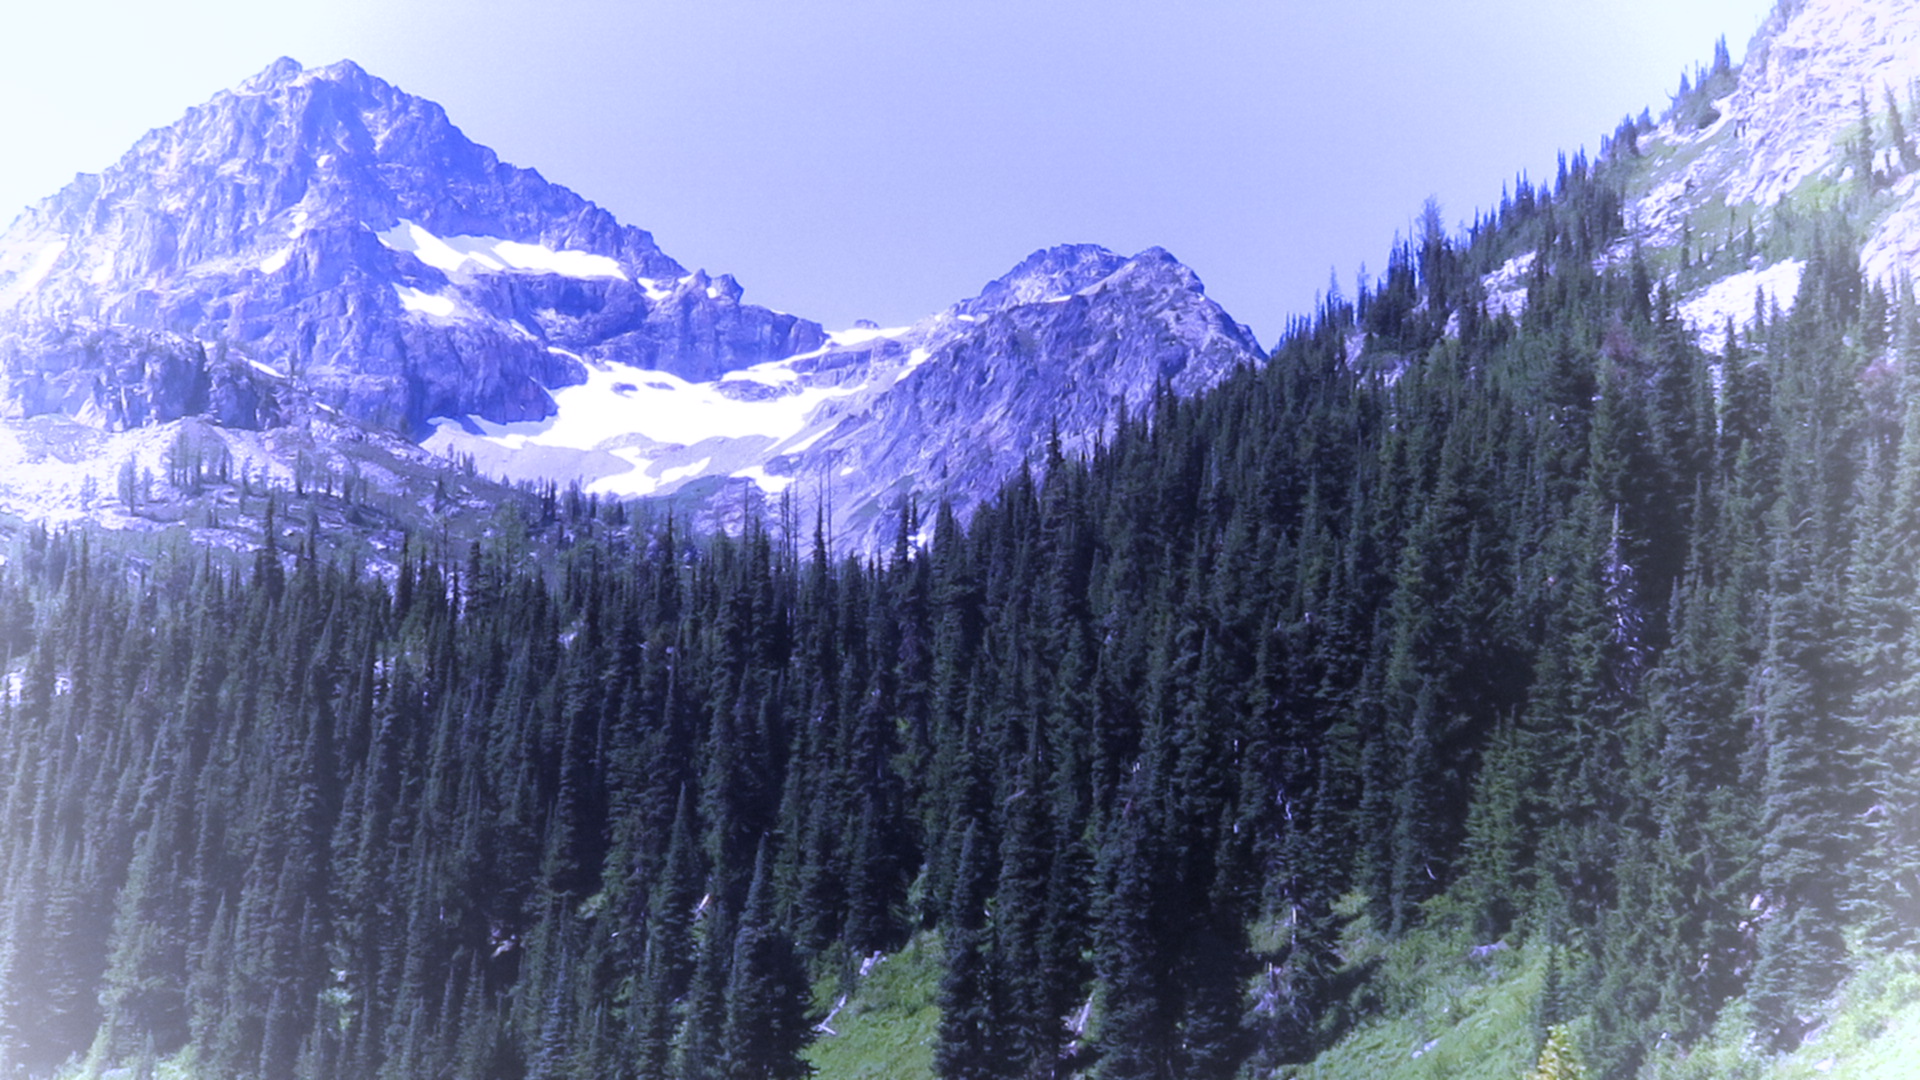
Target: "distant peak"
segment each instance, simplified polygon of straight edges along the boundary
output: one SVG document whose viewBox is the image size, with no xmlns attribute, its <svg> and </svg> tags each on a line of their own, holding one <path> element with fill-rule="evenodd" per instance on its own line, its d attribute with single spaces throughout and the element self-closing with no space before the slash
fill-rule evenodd
<svg viewBox="0 0 1920 1080">
<path fill-rule="evenodd" d="M 1066 244 L 1035 251 L 1006 274 L 987 284 L 975 300 L 967 302 L 970 309 L 985 310 L 1035 302 L 1076 292 L 1108 277 L 1126 263 L 1126 259 L 1104 247 L 1092 244 Z"/>
<path fill-rule="evenodd" d="M 296 60 L 290 57 L 283 56 L 275 60 L 260 72 L 242 83 L 239 89 L 243 92 L 260 92 L 282 86 L 300 77 L 305 71 L 304 67 Z"/>
<path fill-rule="evenodd" d="M 1127 260 L 1127 266 L 1135 272 L 1170 276 L 1177 279 L 1180 285 L 1195 292 L 1205 293 L 1204 287 L 1197 274 L 1189 267 L 1162 247 L 1152 246 L 1136 254 Z"/>
<path fill-rule="evenodd" d="M 317 69 L 312 72 L 315 77 L 331 81 L 355 81 L 369 77 L 367 72 L 353 60 L 344 58 L 333 63 Z"/>
<path fill-rule="evenodd" d="M 342 59 L 321 67 L 307 68 L 291 57 L 281 57 L 239 86 L 236 91 L 242 94 L 273 93 L 303 84 L 317 82 L 353 87 L 382 82 L 351 59 Z"/>
<path fill-rule="evenodd" d="M 998 281 L 1009 282 L 1037 276 L 1079 271 L 1099 270 L 1102 277 L 1126 261 L 1100 244 L 1059 244 L 1034 252 Z"/>
<path fill-rule="evenodd" d="M 1196 292 L 1204 291 L 1196 275 L 1162 247 L 1150 247 L 1128 258 L 1096 244 L 1065 244 L 1035 251 L 1005 275 L 987 284 L 976 298 L 961 303 L 960 312 L 978 314 L 992 310 L 1059 299 L 1082 292 L 1109 280 L 1125 280 L 1133 287 L 1147 281 L 1167 283 Z"/>
</svg>

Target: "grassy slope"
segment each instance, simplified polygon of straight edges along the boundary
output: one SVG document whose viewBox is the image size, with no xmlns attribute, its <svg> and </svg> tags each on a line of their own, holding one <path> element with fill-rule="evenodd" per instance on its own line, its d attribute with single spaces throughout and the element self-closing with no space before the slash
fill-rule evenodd
<svg viewBox="0 0 1920 1080">
<path fill-rule="evenodd" d="M 1349 998 L 1344 1022 L 1352 1026 L 1337 1043 L 1309 1064 L 1285 1070 L 1279 1075 L 1297 1080 L 1437 1080 L 1450 1077 L 1503 1077 L 1524 1075 L 1535 1051 L 1534 1008 L 1547 971 L 1545 950 L 1475 942 L 1460 931 L 1439 929 L 1451 920 L 1431 910 L 1428 927 L 1391 941 L 1374 929 L 1359 897 L 1348 897 L 1340 910 L 1349 920 L 1341 935 L 1340 952 L 1351 968 L 1370 973 Z"/>
<path fill-rule="evenodd" d="M 1911 1080 L 1920 1074 L 1920 957 L 1880 957 L 1868 961 L 1835 998 L 1829 1021 L 1794 1053 L 1776 1056 L 1756 1048 L 1743 1001 L 1730 1004 L 1712 1037 L 1685 1055 L 1676 1054 L 1650 1062 L 1641 1075 L 1649 1080 Z"/>
<path fill-rule="evenodd" d="M 1461 933 L 1429 927 L 1390 942 L 1360 917 L 1348 924 L 1341 946 L 1350 963 L 1372 971 L 1350 1004 L 1357 1021 L 1337 1043 L 1313 1061 L 1264 1080 L 1526 1080 L 1538 1051 L 1538 1001 L 1547 969 L 1546 951 L 1532 946 L 1483 948 Z M 1831 1021 L 1795 1053 L 1775 1056 L 1756 1047 L 1742 1002 L 1731 1003 L 1713 1037 L 1687 1054 L 1661 1056 L 1642 1069 L 1642 1080 L 1912 1080 L 1920 1075 L 1920 958 L 1880 958 L 1867 962 L 1834 1002 Z M 932 1051 L 939 1016 L 935 1001 L 943 956 L 937 935 L 924 934 L 873 968 L 827 1023 L 833 1034 L 821 1036 L 806 1054 L 820 1080 L 933 1080 Z"/>
<path fill-rule="evenodd" d="M 1364 927 L 1348 957 L 1377 965 L 1356 1004 L 1371 1010 L 1337 1043 L 1311 1063 L 1279 1074 L 1294 1080 L 1526 1080 L 1537 1052 L 1537 1002 L 1544 980 L 1547 956 L 1537 948 L 1506 949 L 1476 957 L 1457 936 L 1422 929 L 1393 944 L 1368 940 Z M 1731 1002 L 1713 1036 L 1687 1052 L 1658 1055 L 1640 1071 L 1640 1080 L 1913 1080 L 1920 1075 L 1920 957 L 1879 957 L 1863 960 L 1860 970 L 1833 1001 L 1828 1022 L 1794 1053 L 1779 1056 L 1762 1049 L 1753 1037 L 1744 1001 Z"/>
<path fill-rule="evenodd" d="M 806 1053 L 820 1080 L 933 1080 L 932 1052 L 939 1017 L 935 999 L 941 971 L 942 951 L 937 935 L 921 934 L 899 952 L 875 965 L 826 1025 L 834 1034 L 823 1034 Z"/>
</svg>

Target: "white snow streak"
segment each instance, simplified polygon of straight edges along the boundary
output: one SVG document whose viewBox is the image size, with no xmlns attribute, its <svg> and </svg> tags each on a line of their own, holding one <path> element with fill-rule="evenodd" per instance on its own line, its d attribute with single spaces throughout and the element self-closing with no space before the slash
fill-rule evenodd
<svg viewBox="0 0 1920 1080">
<path fill-rule="evenodd" d="M 794 483 L 797 478 L 789 476 L 779 476 L 768 474 L 762 465 L 754 465 L 736 471 L 730 474 L 730 478 L 745 479 L 752 481 L 768 494 L 779 494 Z"/>
<path fill-rule="evenodd" d="M 776 494 L 794 479 L 766 472 L 765 465 L 777 457 L 800 453 L 834 431 L 848 409 L 859 409 L 866 396 L 883 391 L 932 359 L 929 348 L 914 348 L 907 356 L 875 364 L 844 380 L 817 386 L 791 365 L 802 356 L 762 363 L 704 383 L 691 382 L 669 372 L 586 358 L 552 346 L 549 351 L 580 361 L 587 381 L 551 391 L 557 415 L 542 421 L 496 423 L 477 417 L 431 419 L 436 429 L 424 444 L 433 453 L 473 454 L 482 468 L 509 476 L 540 469 L 547 475 L 574 474 L 588 491 L 627 497 L 660 493 L 701 476 L 745 478 Z M 863 342 L 903 331 L 859 330 L 850 335 Z M 446 298 L 420 294 L 410 299 L 418 306 Z"/>
<path fill-rule="evenodd" d="M 827 337 L 832 344 L 843 347 L 856 346 L 880 338 L 898 337 L 908 332 L 913 327 L 903 326 L 891 328 L 855 328 L 828 332 Z"/>
<path fill-rule="evenodd" d="M 440 238 L 415 223 L 403 219 L 394 227 L 376 235 L 390 249 L 411 253 L 423 262 L 449 274 L 515 272 L 547 273 L 580 279 L 627 279 L 618 262 L 610 257 L 577 250 L 557 250 L 540 245 L 483 236 L 464 235 Z"/>
</svg>

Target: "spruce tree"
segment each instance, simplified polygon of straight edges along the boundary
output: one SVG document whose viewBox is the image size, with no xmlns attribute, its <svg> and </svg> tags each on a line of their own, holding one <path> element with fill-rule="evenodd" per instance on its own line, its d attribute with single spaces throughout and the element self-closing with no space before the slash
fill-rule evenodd
<svg viewBox="0 0 1920 1080">
<path fill-rule="evenodd" d="M 945 965 L 938 992 L 940 1019 L 934 1051 L 934 1071 L 945 1080 L 984 1080 L 1001 1076 L 999 1012 L 996 1008 L 987 912 L 990 882 L 984 841 L 978 821 L 969 823 L 961 841 L 943 932 L 945 940 Z"/>
<path fill-rule="evenodd" d="M 811 993 L 806 971 L 790 939 L 775 921 L 769 853 L 764 842 L 758 852 L 746 903 L 736 931 L 725 993 L 722 1074 L 729 1080 L 793 1080 L 810 1075 L 813 1069 L 800 1054 L 813 1038 Z"/>
</svg>

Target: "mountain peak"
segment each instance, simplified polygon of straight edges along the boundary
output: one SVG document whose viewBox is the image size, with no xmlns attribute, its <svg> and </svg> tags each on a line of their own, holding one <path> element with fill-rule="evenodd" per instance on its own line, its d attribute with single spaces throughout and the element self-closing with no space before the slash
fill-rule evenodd
<svg viewBox="0 0 1920 1080">
<path fill-rule="evenodd" d="M 344 58 L 320 67 L 308 68 L 292 57 L 282 56 L 235 88 L 236 93 L 246 95 L 268 94 L 305 82 L 323 82 L 341 85 L 373 84 L 391 89 L 391 84 L 371 74 L 353 60 Z"/>
<path fill-rule="evenodd" d="M 114 165 L 42 201 L 0 235 L 0 313 L 25 322 L 87 320 L 238 344 L 279 370 L 304 372 L 324 405 L 396 430 L 417 434 L 436 415 L 478 415 L 500 422 L 539 419 L 553 410 L 548 390 L 579 381 L 579 356 L 615 358 L 697 379 L 813 348 L 824 338 L 812 322 L 738 303 L 740 286 L 724 274 L 692 291 L 676 285 L 686 272 L 643 230 L 622 224 L 601 207 L 468 139 L 436 103 L 408 94 L 345 59 L 315 69 L 283 56 L 240 85 L 146 135 Z"/>
<path fill-rule="evenodd" d="M 802 482 L 829 486 L 866 543 L 890 539 L 898 501 L 909 488 L 968 508 L 1060 430 L 1067 446 L 1090 447 L 1121 409 L 1163 385 L 1193 393 L 1261 357 L 1257 341 L 1202 292 L 1195 274 L 1157 246 L 1127 257 L 1097 244 L 1062 244 L 1034 251 L 972 298 L 908 327 L 863 326 L 828 337 L 814 322 L 747 304 L 732 274 L 684 267 L 602 208 L 469 140 L 436 103 L 409 94 L 345 59 L 316 69 L 284 57 L 140 140 L 119 162 L 45 200 L 0 236 L 0 332 L 0 358 L 19 357 L 52 388 L 11 393 L 0 378 L 0 406 L 28 416 L 51 410 L 124 427 L 222 409 L 244 425 L 271 426 L 324 415 L 366 422 L 519 479 L 573 479 L 603 495 L 677 494 L 684 487 L 718 514 Z M 113 328 L 97 355 L 72 345 L 72 324 Z M 100 371 L 149 373 L 134 392 Z"/>
<path fill-rule="evenodd" d="M 1065 297 L 1098 283 L 1116 272 L 1127 260 L 1104 247 L 1092 244 L 1064 244 L 1035 251 L 1004 275 L 986 284 L 976 297 L 961 304 L 960 311 L 975 314 Z"/>
<path fill-rule="evenodd" d="M 306 70 L 297 60 L 287 56 L 281 56 L 261 71 L 243 82 L 237 90 L 241 93 L 263 93 L 284 85 L 300 77 Z"/>
<path fill-rule="evenodd" d="M 1205 293 L 1197 275 L 1163 248 L 1155 245 L 1128 258 L 1097 244 L 1064 244 L 1035 251 L 1003 276 L 988 283 L 977 296 L 956 306 L 959 313 L 977 315 L 1023 305 L 1062 300 L 1106 282 L 1123 280 L 1133 284 L 1148 280 L 1171 285 L 1174 289 Z"/>
</svg>

